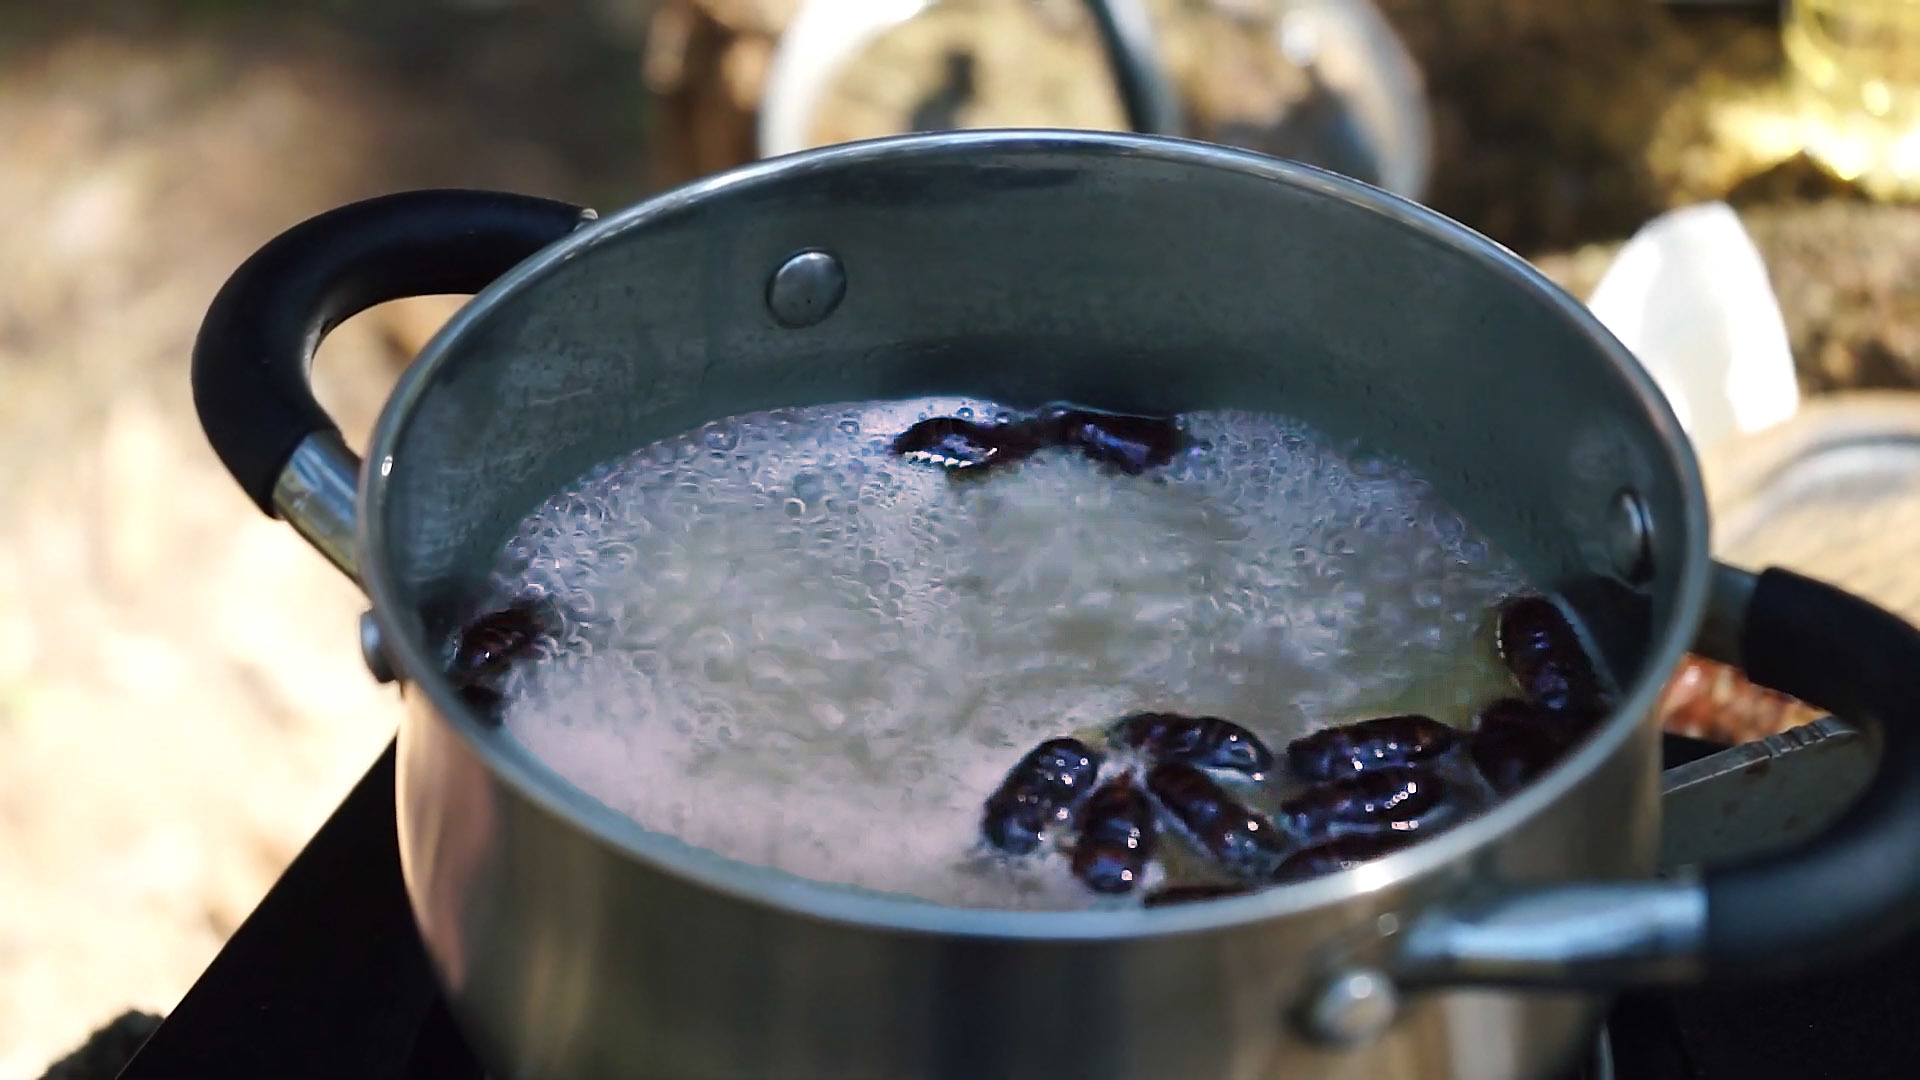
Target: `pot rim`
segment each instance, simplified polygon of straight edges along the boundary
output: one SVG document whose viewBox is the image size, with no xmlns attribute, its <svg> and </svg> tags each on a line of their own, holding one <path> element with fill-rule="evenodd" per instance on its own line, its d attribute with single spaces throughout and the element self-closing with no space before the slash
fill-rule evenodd
<svg viewBox="0 0 1920 1080">
<path fill-rule="evenodd" d="M 1085 942 L 1228 930 L 1337 904 L 1435 874 L 1465 861 L 1546 810 L 1606 761 L 1651 718 L 1666 676 L 1689 646 L 1702 618 L 1709 586 L 1708 517 L 1700 469 L 1671 407 L 1640 363 L 1585 307 L 1509 249 L 1419 204 L 1316 167 L 1213 144 L 1162 137 L 1087 131 L 1020 129 L 919 134 L 842 144 L 759 161 L 670 190 L 586 224 L 515 267 L 473 298 L 436 334 L 400 378 L 372 433 L 358 496 L 358 565 L 388 652 L 398 671 L 500 782 L 530 803 L 572 824 L 600 844 L 656 870 L 739 900 L 821 920 L 895 932 L 990 940 Z M 1548 306 L 1614 365 L 1658 431 L 1668 467 L 1682 488 L 1686 540 L 1673 614 L 1656 632 L 1641 671 L 1605 724 L 1556 769 L 1479 817 L 1385 858 L 1320 878 L 1200 904 L 1118 910 L 1038 911 L 952 907 L 908 896 L 851 890 L 719 856 L 642 826 L 587 795 L 541 761 L 475 721 L 439 669 L 434 653 L 394 618 L 399 591 L 386 560 L 386 507 L 393 450 L 458 342 L 479 322 L 560 266 L 595 246 L 727 191 L 778 184 L 793 175 L 952 155 L 956 152 L 1138 157 L 1256 177 L 1348 204 L 1389 220 L 1478 262 Z"/>
</svg>

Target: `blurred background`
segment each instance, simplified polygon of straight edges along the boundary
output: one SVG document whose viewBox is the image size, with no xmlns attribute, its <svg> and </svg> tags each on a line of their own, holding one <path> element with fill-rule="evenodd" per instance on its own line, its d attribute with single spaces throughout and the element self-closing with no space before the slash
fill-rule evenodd
<svg viewBox="0 0 1920 1080">
<path fill-rule="evenodd" d="M 288 530 L 251 507 L 205 447 L 188 395 L 187 359 L 201 314 L 228 272 L 280 229 L 344 201 L 416 186 L 502 187 L 613 209 L 667 186 L 779 149 L 918 128 L 1023 124 L 1116 128 L 1127 123 L 1092 18 L 1075 0 L 179 0 L 0 3 L 0 650 L 0 1080 L 30 1080 L 125 1010 L 164 1015 L 391 736 L 397 700 L 364 673 L 353 628 L 361 597 Z M 1920 212 L 1910 201 L 1913 89 L 1851 75 L 1804 33 L 1789 80 L 1776 4 L 1667 4 L 1636 0 L 1149 0 L 1154 45 L 1192 135 L 1313 159 L 1414 196 L 1515 248 L 1584 299 L 1627 239 L 1666 210 L 1725 199 L 1764 260 L 1801 395 L 1920 386 Z M 319 391 L 357 446 L 398 371 L 458 302 L 433 298 L 376 308 L 335 333 L 318 363 Z"/>
</svg>

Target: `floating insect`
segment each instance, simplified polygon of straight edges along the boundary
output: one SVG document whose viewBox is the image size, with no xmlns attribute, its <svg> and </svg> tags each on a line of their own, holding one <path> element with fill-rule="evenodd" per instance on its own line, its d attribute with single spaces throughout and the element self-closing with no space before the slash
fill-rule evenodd
<svg viewBox="0 0 1920 1080">
<path fill-rule="evenodd" d="M 1395 768 L 1438 758 L 1459 743 L 1458 732 L 1449 725 L 1422 715 L 1395 715 L 1325 728 L 1293 741 L 1286 749 L 1289 770 L 1301 779 L 1311 782 L 1328 780 L 1378 768 Z"/>
<path fill-rule="evenodd" d="M 1101 758 L 1097 753 L 1076 739 L 1063 737 L 1042 742 L 1019 761 L 985 803 L 982 824 L 983 836 L 994 848 L 1014 854 L 1026 854 L 1038 849 L 1045 829 L 1071 821 L 1073 806 L 1091 790 Z"/>
<path fill-rule="evenodd" d="M 1049 444 L 1073 447 L 1090 459 L 1113 467 L 1130 475 L 1137 475 L 1149 468 L 1167 465 L 1186 442 L 1178 423 L 1170 418 L 1111 413 L 1053 405 L 1040 413 L 1037 424 Z"/>
<path fill-rule="evenodd" d="M 1209 856 L 1227 870 L 1248 878 L 1263 876 L 1284 856 L 1286 841 L 1271 820 L 1241 804 L 1198 768 L 1178 762 L 1165 762 L 1153 767 L 1146 776 L 1146 788 Z"/>
<path fill-rule="evenodd" d="M 1230 873 L 1252 881 L 1265 873 L 1284 855 L 1284 836 L 1269 820 L 1240 803 L 1188 760 L 1161 760 L 1152 749 L 1145 755 L 1154 760 L 1143 781 L 1130 768 L 1099 784 L 1089 796 L 1102 761 L 1100 755 L 1074 738 L 1058 737 L 1039 744 L 1018 762 L 983 806 L 982 831 L 990 846 L 1018 856 L 1040 850 L 1046 830 L 1071 824 L 1078 835 L 1071 842 L 1073 873 L 1091 889 L 1104 893 L 1128 892 L 1143 879 L 1157 845 L 1156 806 L 1181 828 L 1199 850 Z M 1173 731 L 1194 737 L 1169 737 L 1161 748 L 1173 756 L 1248 765 L 1264 760 L 1247 749 L 1249 745 L 1265 750 L 1246 730 L 1216 718 L 1171 717 L 1166 714 L 1138 714 L 1152 719 L 1126 718 L 1109 727 L 1110 736 L 1121 745 L 1156 746 L 1155 737 Z"/>
<path fill-rule="evenodd" d="M 1577 723 L 1575 719 L 1537 704 L 1515 698 L 1501 698 L 1484 706 L 1475 716 L 1468 752 L 1476 769 L 1497 795 L 1511 794 L 1551 769 L 1577 740 L 1586 725 Z"/>
<path fill-rule="evenodd" d="M 515 660 L 528 654 L 542 636 L 554 629 L 553 612 L 545 599 L 522 597 L 501 609 L 478 616 L 463 627 L 457 635 L 447 676 L 463 699 L 477 709 L 489 711 L 498 705 L 502 697 L 499 683 Z"/>
<path fill-rule="evenodd" d="M 1079 814 L 1079 836 L 1072 853 L 1072 872 L 1091 889 L 1104 895 L 1130 892 L 1142 879 L 1155 850 L 1156 837 L 1153 808 L 1148 798 L 1133 785 L 1131 773 L 1125 773 L 1100 785 L 1086 801 Z"/>
<path fill-rule="evenodd" d="M 1192 903 L 1201 901 L 1248 894 L 1255 890 L 1250 885 L 1195 884 L 1166 886 L 1149 893 L 1143 898 L 1143 905 L 1148 908 Z"/>
<path fill-rule="evenodd" d="M 1278 815 L 1287 828 L 1310 844 L 1333 836 L 1353 833 L 1414 832 L 1430 824 L 1436 810 L 1444 809 L 1454 795 L 1449 785 L 1433 770 L 1405 766 L 1367 771 L 1318 784 L 1281 803 Z"/>
<path fill-rule="evenodd" d="M 892 441 L 891 451 L 897 456 L 959 472 L 982 472 L 1019 461 L 1042 449 L 1059 446 L 1076 450 L 1087 458 L 1131 475 L 1169 463 L 1185 442 L 1185 436 L 1175 419 L 1121 414 L 1052 405 L 1031 418 L 1000 423 L 985 423 L 954 417 L 934 417 L 917 422 Z"/>
<path fill-rule="evenodd" d="M 1030 425 L 1022 423 L 985 424 L 952 417 L 933 417 L 917 423 L 892 441 L 891 452 L 912 461 L 937 465 L 956 472 L 980 472 L 1017 462 L 1038 450 L 1044 445 Z"/>
<path fill-rule="evenodd" d="M 1399 851 L 1413 843 L 1419 833 L 1384 832 L 1376 834 L 1359 834 L 1344 836 L 1297 851 L 1282 861 L 1269 878 L 1275 884 L 1291 883 L 1345 870 Z"/>
<path fill-rule="evenodd" d="M 1142 711 L 1109 724 L 1105 738 L 1117 751 L 1135 753 L 1147 764 L 1144 779 L 1127 769 L 1088 797 L 1101 757 L 1073 739 L 1052 739 L 1031 751 L 987 802 L 984 830 L 997 848 L 1018 853 L 1036 850 L 1044 830 L 1074 820 L 1073 871 L 1089 888 L 1102 893 L 1126 893 L 1140 885 L 1157 847 L 1155 812 L 1215 867 L 1198 882 L 1171 882 L 1143 896 L 1148 907 L 1198 902 L 1334 873 L 1389 855 L 1478 811 L 1485 789 L 1469 777 L 1476 771 L 1498 797 L 1513 793 L 1553 767 L 1605 714 L 1609 702 L 1595 667 L 1565 615 L 1544 597 L 1526 595 L 1503 604 L 1497 616 L 1497 649 L 1522 692 L 1482 706 L 1467 732 L 1418 714 L 1384 716 L 1321 729 L 1288 744 L 1284 754 L 1287 773 L 1308 786 L 1281 802 L 1272 820 L 1234 796 L 1216 779 L 1233 773 L 1257 783 L 1273 768 L 1275 756 L 1253 731 L 1220 717 Z M 1167 461 L 1178 436 L 1115 424 L 1090 435 L 1093 413 L 1056 408 L 1041 414 L 1042 441 L 1075 446 L 1097 458 L 1104 439 L 1141 448 L 1135 457 L 1114 449 L 1117 464 Z"/>
<path fill-rule="evenodd" d="M 1606 708 L 1598 677 L 1573 627 L 1557 606 L 1543 596 L 1531 595 L 1514 598 L 1503 605 L 1498 613 L 1496 647 L 1527 701 L 1558 712 L 1598 713 Z"/>
<path fill-rule="evenodd" d="M 1120 745 L 1142 751 L 1157 762 L 1178 762 L 1202 768 L 1219 768 L 1255 775 L 1269 771 L 1273 762 L 1273 754 L 1258 737 L 1244 727 L 1216 717 L 1191 717 L 1170 713 L 1147 712 L 1128 715 L 1110 727 L 1110 739 Z"/>
</svg>

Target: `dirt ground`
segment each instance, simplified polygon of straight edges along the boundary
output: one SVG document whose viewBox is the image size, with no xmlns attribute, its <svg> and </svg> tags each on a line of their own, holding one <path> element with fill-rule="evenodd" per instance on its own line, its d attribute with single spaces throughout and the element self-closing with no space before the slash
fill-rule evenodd
<svg viewBox="0 0 1920 1080">
<path fill-rule="evenodd" d="M 397 188 L 434 185 L 505 187 L 610 206 L 641 196 L 644 97 L 617 3 L 202 3 L 5 5 L 0 15 L 0 473 L 0 1080 L 28 1080 L 123 1008 L 167 1011 L 391 735 L 397 701 L 364 673 L 353 633 L 362 598 L 286 529 L 248 504 L 205 446 L 188 395 L 187 360 L 199 318 L 226 273 L 279 229 L 338 203 Z M 340 329 L 319 362 L 322 392 L 355 440 L 367 429 L 405 352 L 447 305 L 383 308 Z"/>
</svg>

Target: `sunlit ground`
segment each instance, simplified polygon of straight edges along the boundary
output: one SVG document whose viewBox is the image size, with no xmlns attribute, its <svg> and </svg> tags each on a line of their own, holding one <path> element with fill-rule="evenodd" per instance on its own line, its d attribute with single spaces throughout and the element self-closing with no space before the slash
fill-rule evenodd
<svg viewBox="0 0 1920 1080">
<path fill-rule="evenodd" d="M 125 1007 L 166 1012 L 391 735 L 396 702 L 363 672 L 353 632 L 361 598 L 288 531 L 247 503 L 205 447 L 188 397 L 187 358 L 199 317 L 225 274 L 272 233 L 327 206 L 394 188 L 435 184 L 493 185 L 603 203 L 640 195 L 639 94 L 631 52 L 570 3 L 488 14 L 471 4 L 280 4 L 92 4 L 0 6 L 0 462 L 0 1080 L 27 1080 Z M 445 308 L 429 304 L 359 320 L 339 332 L 321 361 L 323 389 L 355 439 L 368 426 L 404 350 Z"/>
</svg>

